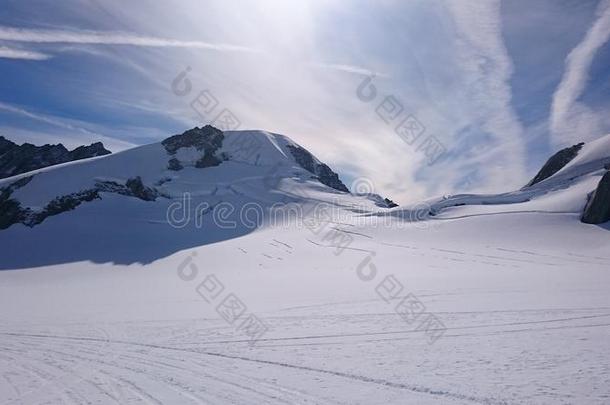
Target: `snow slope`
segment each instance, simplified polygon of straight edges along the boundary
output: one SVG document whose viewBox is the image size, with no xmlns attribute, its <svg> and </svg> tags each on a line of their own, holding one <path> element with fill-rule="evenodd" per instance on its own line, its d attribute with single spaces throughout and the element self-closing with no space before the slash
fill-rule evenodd
<svg viewBox="0 0 610 405">
<path fill-rule="evenodd" d="M 574 159 L 552 176 L 534 185 L 514 191 L 501 194 L 482 195 L 478 194 L 462 194 L 433 199 L 412 206 L 385 212 L 381 214 L 416 219 L 447 219 L 477 215 L 496 214 L 512 212 L 533 213 L 566 213 L 581 214 L 587 202 L 587 195 L 595 190 L 601 178 L 606 171 L 605 166 L 610 165 L 610 134 L 585 145 Z"/>
<path fill-rule="evenodd" d="M 279 403 L 320 404 L 446 404 L 571 403 L 604 404 L 610 402 L 610 243 L 609 226 L 582 225 L 579 211 L 600 173 L 600 153 L 587 148 L 562 171 L 534 187 L 497 196 L 453 196 L 406 208 L 382 209 L 369 199 L 339 192 L 319 183 L 290 157 L 286 138 L 257 131 L 263 150 L 205 169 L 189 167 L 172 174 L 165 170 L 167 156 L 161 145 L 151 145 L 111 156 L 43 170 L 14 195 L 33 206 L 81 187 L 90 187 L 98 176 L 122 181 L 137 174 L 150 185 L 170 175 L 176 176 L 158 187 L 169 197 L 150 201 L 109 193 L 31 228 L 18 224 L 0 232 L 1 268 L 22 270 L 0 271 L 0 403 L 239 404 Z M 264 209 L 264 219 L 255 228 L 234 213 L 215 220 L 208 213 L 200 224 L 193 219 L 168 223 L 167 209 L 186 207 L 182 192 L 194 193 L 188 212 L 196 213 L 195 204 L 229 202 L 237 210 L 253 200 Z M 240 325 L 249 314 L 257 316 L 268 329 L 255 339 Z M 244 313 L 237 319 L 226 319 L 226 297 L 238 298 Z M 303 208 L 301 221 L 291 221 L 276 212 L 293 204 Z M 438 321 L 432 327 L 424 322 L 432 316 Z M 187 150 L 180 160 L 189 161 Z"/>
<path fill-rule="evenodd" d="M 72 210 L 48 217 L 41 223 L 30 227 L 17 223 L 0 232 L 0 243 L 6 251 L 0 263 L 0 269 L 11 269 L 88 260 L 100 263 L 109 262 L 120 264 L 147 263 L 184 249 L 248 234 L 269 217 L 281 219 L 282 214 L 269 214 L 274 207 L 289 203 L 311 205 L 320 199 L 339 206 L 345 203 L 361 205 L 364 210 L 374 206 L 374 202 L 365 197 L 353 197 L 320 183 L 315 175 L 298 165 L 286 145 L 297 145 L 284 136 L 260 131 L 226 132 L 223 145 L 217 154 L 226 154 L 229 159 L 214 167 L 196 168 L 193 163 L 204 153 L 193 148 L 180 148 L 176 155 L 185 167 L 180 171 L 167 170 L 170 157 L 161 143 L 147 145 L 104 157 L 58 165 L 0 181 L 0 189 L 30 177 L 29 183 L 15 189 L 11 195 L 22 207 L 38 212 L 55 199 L 95 188 L 102 184 L 121 185 L 138 176 L 145 187 L 154 188 L 159 195 L 154 202 L 100 190 L 98 199 L 82 203 Z M 199 227 L 205 223 L 221 223 L 209 231 L 185 232 L 181 228 L 189 223 Z M 37 255 L 23 255 L 24 246 L 37 245 Z M 316 158 L 314 164 L 322 164 Z"/>
</svg>

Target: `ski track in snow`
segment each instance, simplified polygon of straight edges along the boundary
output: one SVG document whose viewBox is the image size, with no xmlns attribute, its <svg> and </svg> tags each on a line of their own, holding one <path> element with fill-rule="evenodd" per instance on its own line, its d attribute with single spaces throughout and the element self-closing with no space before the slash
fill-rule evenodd
<svg viewBox="0 0 610 405">
<path fill-rule="evenodd" d="M 120 391 L 126 386 L 146 403 L 162 404 L 173 395 L 178 400 L 193 403 L 213 403 L 210 394 L 219 399 L 233 403 L 282 403 L 340 403 L 307 394 L 302 390 L 269 384 L 260 379 L 238 375 L 221 363 L 203 362 L 195 358 L 215 357 L 225 360 L 252 363 L 269 367 L 277 367 L 350 380 L 358 383 L 375 384 L 387 389 L 407 390 L 415 393 L 476 403 L 492 404 L 501 402 L 473 397 L 464 394 L 395 382 L 341 371 L 318 368 L 250 357 L 151 344 L 119 341 L 98 341 L 126 347 L 142 347 L 155 351 L 185 353 L 189 358 L 170 356 L 151 355 L 142 357 L 121 353 L 110 353 L 108 361 L 104 352 L 83 353 L 78 345 L 97 339 L 61 336 L 41 335 L 10 334 L 10 336 L 24 338 L 23 346 L 27 345 L 27 354 L 21 353 L 21 361 L 32 362 L 34 370 L 54 369 L 72 376 L 63 387 L 64 379 L 53 374 L 44 381 L 41 391 L 36 390 L 20 395 L 22 399 L 31 399 L 44 390 L 45 386 L 59 396 L 83 397 L 92 395 L 101 397 L 107 403 L 122 403 L 126 400 L 133 400 L 125 395 L 115 396 L 100 380 L 102 376 L 113 383 L 115 391 Z M 96 370 L 88 376 L 76 375 L 64 366 L 72 362 L 89 365 Z M 161 385 L 154 388 L 162 393 L 154 393 L 137 385 L 136 381 L 145 380 L 140 385 L 150 385 L 150 379 Z M 212 386 L 220 392 L 208 391 Z M 53 340 L 54 344 L 47 344 L 47 340 Z M 15 402 L 8 398 L 7 404 Z M 246 381 L 237 383 L 241 379 Z"/>
<path fill-rule="evenodd" d="M 431 386 L 411 382 L 407 374 L 394 379 L 368 375 L 365 368 L 356 372 L 349 367 L 349 358 L 363 348 L 382 342 L 407 347 L 421 344 L 423 337 L 413 330 L 326 334 L 264 338 L 251 348 L 246 340 L 212 340 L 190 341 L 187 336 L 165 343 L 94 337 L 11 332 L 0 332 L 0 362 L 11 374 L 3 373 L 3 378 L 12 391 L 4 390 L 1 404 L 40 403 L 52 402 L 70 404 L 89 402 L 128 404 L 209 403 L 339 404 L 344 403 L 371 403 L 363 401 L 345 401 L 336 393 L 373 391 L 385 398 L 402 398 L 410 403 L 467 403 L 496 404 L 511 403 L 509 398 L 473 395 L 457 387 L 438 384 Z M 545 318 L 526 321 L 478 324 L 450 327 L 443 339 L 451 340 L 469 338 L 485 339 L 515 333 L 527 334 L 584 328 L 601 328 L 610 333 L 610 323 L 592 324 L 586 321 L 610 318 L 609 308 L 591 308 L 579 310 L 553 310 L 574 316 Z M 304 362 L 281 360 L 285 355 L 289 359 L 294 349 L 310 351 L 325 347 L 335 353 L 336 359 L 347 355 L 345 368 L 329 368 L 323 357 L 308 359 Z M 392 325 L 392 314 L 355 314 L 342 316 L 328 315 L 321 318 L 342 319 L 348 327 L 362 326 L 372 319 L 386 319 L 385 323 Z M 267 320 L 275 325 L 312 322 L 313 316 L 276 316 Z M 542 310 L 515 311 L 506 315 L 537 317 L 547 314 Z M 488 320 L 491 313 L 476 314 Z M 471 314 L 463 314 L 459 317 L 469 319 Z M 311 391 L 311 381 L 317 388 Z"/>
<path fill-rule="evenodd" d="M 447 383 L 437 378 L 423 378 L 410 366 L 410 372 L 397 374 L 391 350 L 415 355 L 414 346 L 425 352 L 437 350 L 435 346 L 427 346 L 421 331 L 397 327 L 397 314 L 392 312 L 359 312 L 377 300 L 352 300 L 291 307 L 264 316 L 275 332 L 273 336 L 261 338 L 253 348 L 246 339 L 214 339 L 220 334 L 232 335 L 215 321 L 199 321 L 195 331 L 191 324 L 157 321 L 155 331 L 172 330 L 168 338 L 147 337 L 150 326 L 133 322 L 117 338 L 3 329 L 0 333 L 0 368 L 5 371 L 0 374 L 0 405 L 58 403 L 73 404 L 90 403 L 147 404 L 185 403 L 202 404 L 228 403 L 311 404 L 380 403 L 467 403 L 496 404 L 513 403 L 512 398 L 492 389 L 479 389 Z M 447 354 L 467 346 L 504 345 L 507 339 L 527 339 L 543 346 L 542 335 L 556 343 L 570 338 L 580 341 L 607 339 L 610 335 L 610 306 L 570 308 L 472 311 L 438 311 L 448 325 L 439 352 Z M 607 258 L 569 253 L 553 254 L 487 245 L 488 252 L 382 242 L 374 239 L 368 243 L 435 260 L 457 259 L 482 264 L 481 257 L 499 265 L 550 267 L 568 267 L 575 263 L 605 267 Z M 579 378 L 590 379 L 599 366 L 595 356 L 582 359 L 571 357 L 563 360 L 574 367 L 587 370 Z M 561 391 L 562 387 L 552 382 L 552 369 L 538 384 L 546 383 L 550 391 L 544 397 L 530 396 L 533 403 L 551 403 L 549 394 Z M 267 244 L 278 252 L 289 253 L 296 250 L 290 243 L 274 238 Z M 418 293 L 423 300 L 471 293 L 457 292 Z M 506 349 L 511 362 L 519 357 L 516 344 L 510 343 Z M 340 333 L 320 333 L 324 325 L 331 325 Z M 537 360 L 525 359 L 551 364 L 548 353 Z M 370 351 L 378 353 L 359 360 L 360 353 Z M 304 237 L 319 248 L 332 247 Z M 604 393 L 588 403 L 603 403 Z M 584 355 L 593 356 L 589 349 L 579 348 Z M 375 361 L 387 362 L 389 366 L 379 368 Z M 368 248 L 351 248 L 356 252 L 369 252 Z M 555 398 L 570 398 L 569 390 Z M 495 372 L 492 366 L 486 373 L 483 365 L 481 375 Z M 239 247 L 243 255 L 252 250 Z M 274 257 L 266 253 L 259 253 L 268 258 Z M 578 389 L 575 382 L 569 389 Z M 522 380 L 513 384 L 528 384 Z M 597 378 L 608 380 L 606 375 Z"/>
</svg>

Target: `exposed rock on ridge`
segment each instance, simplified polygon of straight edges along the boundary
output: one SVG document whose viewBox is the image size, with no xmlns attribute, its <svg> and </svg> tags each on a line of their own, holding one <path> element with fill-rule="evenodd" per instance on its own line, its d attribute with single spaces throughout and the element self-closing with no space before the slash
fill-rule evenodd
<svg viewBox="0 0 610 405">
<path fill-rule="evenodd" d="M 590 195 L 581 219 L 582 222 L 590 224 L 601 224 L 610 221 L 610 171 L 607 171 L 600 181 L 595 191 Z"/>
<path fill-rule="evenodd" d="M 287 145 L 294 158 L 297 163 L 306 170 L 315 175 L 320 182 L 336 190 L 343 192 L 349 192 L 348 188 L 342 183 L 337 174 L 330 169 L 326 164 L 318 163 L 311 153 L 299 146 L 293 145 Z"/>
<path fill-rule="evenodd" d="M 0 189 L 0 229 L 5 229 L 16 223 L 21 223 L 27 226 L 32 227 L 41 223 L 47 218 L 74 209 L 83 203 L 92 201 L 96 199 L 101 199 L 100 192 L 109 192 L 137 198 L 146 201 L 153 201 L 162 194 L 154 188 L 145 186 L 139 176 L 127 180 L 124 185 L 113 181 L 98 181 L 93 188 L 57 197 L 49 202 L 42 210 L 34 210 L 28 207 L 23 208 L 20 202 L 11 198 L 12 193 L 29 182 L 34 177 L 30 175 L 6 187 Z"/>
<path fill-rule="evenodd" d="M 204 151 L 202 157 L 195 162 L 195 167 L 201 168 L 217 166 L 227 159 L 225 156 L 217 156 L 217 152 L 222 146 L 224 138 L 223 132 L 209 124 L 201 128 L 196 127 L 181 134 L 166 138 L 162 143 L 166 150 L 172 157 L 168 162 L 168 169 L 176 171 L 183 169 L 183 164 L 175 155 L 180 148 L 188 148 L 193 147 L 200 151 Z"/>
<path fill-rule="evenodd" d="M 536 175 L 525 187 L 528 187 L 540 182 L 552 176 L 564 167 L 579 154 L 578 153 L 584 145 L 582 142 L 559 151 L 549 158 L 547 161 Z"/>
<path fill-rule="evenodd" d="M 37 146 L 27 143 L 19 145 L 0 136 L 0 178 L 4 178 L 46 167 L 58 164 L 82 159 L 110 154 L 111 152 L 105 149 L 103 144 L 99 141 L 88 146 L 80 146 L 71 151 L 65 148 L 62 144 Z"/>
</svg>

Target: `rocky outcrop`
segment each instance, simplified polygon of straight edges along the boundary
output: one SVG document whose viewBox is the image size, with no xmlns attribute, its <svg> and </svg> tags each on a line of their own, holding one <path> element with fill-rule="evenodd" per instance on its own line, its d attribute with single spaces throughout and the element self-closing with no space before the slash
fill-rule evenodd
<svg viewBox="0 0 610 405">
<path fill-rule="evenodd" d="M 29 182 L 33 176 L 22 179 L 0 190 L 0 229 L 5 229 L 16 223 L 20 223 L 28 227 L 32 227 L 41 223 L 47 218 L 74 209 L 83 203 L 92 201 L 96 199 L 101 199 L 100 192 L 114 193 L 137 198 L 146 201 L 153 201 L 162 194 L 154 188 L 145 186 L 139 176 L 129 179 L 123 184 L 111 181 L 97 181 L 95 187 L 70 194 L 57 197 L 45 205 L 43 209 L 35 211 L 28 207 L 23 208 L 18 200 L 11 198 L 12 193 Z"/>
<path fill-rule="evenodd" d="M 26 217 L 26 212 L 22 209 L 20 203 L 16 200 L 12 199 L 8 199 L 3 201 L 0 200 L 0 229 L 5 229 L 12 225 L 16 223 L 23 222 Z"/>
<path fill-rule="evenodd" d="M 540 182 L 552 176 L 564 167 L 577 156 L 584 143 L 580 143 L 561 150 L 548 159 L 536 176 L 525 186 L 528 187 Z"/>
<path fill-rule="evenodd" d="M 104 148 L 103 143 L 99 142 L 95 142 L 88 146 L 80 146 L 70 152 L 69 153 L 71 161 L 84 159 L 92 157 L 102 156 L 112 153 Z"/>
<path fill-rule="evenodd" d="M 201 168 L 217 166 L 227 159 L 226 156 L 218 155 L 218 151 L 222 146 L 224 138 L 223 132 L 209 124 L 201 128 L 196 127 L 181 134 L 166 138 L 162 143 L 166 150 L 172 157 L 168 162 L 168 169 L 176 171 L 182 169 L 183 165 L 175 156 L 177 152 L 180 148 L 189 148 L 193 147 L 199 151 L 203 151 L 201 158 L 195 163 L 195 167 Z"/>
<path fill-rule="evenodd" d="M 178 171 L 183 169 L 184 168 L 183 166 L 178 159 L 174 158 L 171 158 L 168 162 L 168 169 L 174 171 Z"/>
<path fill-rule="evenodd" d="M 391 200 L 391 199 L 383 197 L 378 194 L 374 193 L 360 193 L 352 191 L 352 195 L 366 198 L 374 203 L 377 207 L 384 208 L 392 208 L 400 206 Z"/>
<path fill-rule="evenodd" d="M 5 153 L 11 149 L 17 146 L 16 144 L 12 142 L 1 136 L 0 137 L 0 155 L 4 154 Z"/>
<path fill-rule="evenodd" d="M 320 182 L 336 190 L 349 193 L 348 188 L 342 183 L 337 174 L 330 169 L 326 164 L 320 163 L 314 158 L 312 154 L 302 147 L 295 145 L 287 145 L 297 164 L 309 172 L 315 175 Z"/>
<path fill-rule="evenodd" d="M 132 197 L 135 197 L 145 201 L 154 201 L 161 194 L 154 188 L 145 186 L 139 176 L 129 179 L 123 184 L 112 181 L 98 181 L 96 184 L 96 190 L 102 192 L 107 192 L 119 194 Z"/>
<path fill-rule="evenodd" d="M 137 198 L 141 199 L 145 201 L 153 201 L 157 198 L 158 194 L 156 189 L 144 186 L 139 175 L 134 178 L 131 178 L 127 180 L 125 184 L 126 188 L 130 191 L 131 195 Z"/>
<path fill-rule="evenodd" d="M 600 181 L 595 191 L 590 195 L 581 219 L 582 223 L 593 224 L 601 224 L 610 221 L 610 171 L 605 173 L 605 174 Z"/>
<path fill-rule="evenodd" d="M 57 164 L 93 157 L 106 155 L 112 153 L 106 150 L 101 142 L 97 142 L 87 146 L 81 146 L 71 151 L 65 148 L 62 144 L 37 146 L 27 143 L 18 145 L 0 136 L 0 178 L 4 178 Z"/>
<path fill-rule="evenodd" d="M 48 217 L 60 214 L 74 209 L 83 203 L 92 201 L 95 199 L 101 199 L 97 190 L 93 189 L 89 190 L 85 190 L 80 192 L 58 197 L 49 202 L 41 211 L 35 212 L 27 208 L 27 212 L 24 221 L 21 222 L 27 226 L 32 227 L 41 223 Z"/>
<path fill-rule="evenodd" d="M 15 223 L 24 221 L 26 218 L 27 211 L 21 208 L 20 202 L 15 199 L 11 198 L 13 192 L 30 182 L 33 176 L 25 177 L 7 186 L 0 189 L 0 229 L 5 229 Z"/>
<path fill-rule="evenodd" d="M 387 208 L 391 208 L 398 207 L 399 205 L 391 200 L 392 199 L 384 198 L 384 202 L 385 202 Z"/>
</svg>

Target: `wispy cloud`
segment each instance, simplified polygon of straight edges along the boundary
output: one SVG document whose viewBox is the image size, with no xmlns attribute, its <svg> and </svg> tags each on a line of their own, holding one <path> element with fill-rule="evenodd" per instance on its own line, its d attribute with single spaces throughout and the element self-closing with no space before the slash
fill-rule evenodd
<svg viewBox="0 0 610 405">
<path fill-rule="evenodd" d="M 363 67 L 345 64 L 334 64 L 320 63 L 311 64 L 313 67 L 332 70 L 343 72 L 356 74 L 365 76 L 369 76 L 373 75 L 379 77 L 387 78 L 389 76 L 384 73 L 375 72 Z"/>
<path fill-rule="evenodd" d="M 577 101 L 582 94 L 588 81 L 588 73 L 594 57 L 598 51 L 610 38 L 610 0 L 604 0 L 599 4 L 596 15 L 596 20 L 590 28 L 584 38 L 566 57 L 564 74 L 560 84 L 554 94 L 553 99 L 550 123 L 553 141 L 556 146 L 565 146 L 570 143 L 574 142 L 574 137 L 580 140 L 587 140 L 603 135 L 597 132 L 601 130 L 600 119 L 592 110 L 582 103 Z"/>
<path fill-rule="evenodd" d="M 330 1 L 288 2 L 276 0 L 243 1 L 237 8 L 222 0 L 178 0 L 163 2 L 147 0 L 133 4 L 118 0 L 104 0 L 103 11 L 93 2 L 66 0 L 54 6 L 52 12 L 33 15 L 27 6 L 0 26 L 0 45 L 64 56 L 40 69 L 28 63 L 25 70 L 6 69 L 7 84 L 14 78 L 27 85 L 18 99 L 28 113 L 48 112 L 43 118 L 138 143 L 156 139 L 213 120 L 223 108 L 229 109 L 240 119 L 242 128 L 262 128 L 290 136 L 340 172 L 372 178 L 379 192 L 403 203 L 432 195 L 459 192 L 493 192 L 524 184 L 528 179 L 525 162 L 546 155 L 548 104 L 540 108 L 540 98 L 549 103 L 561 74 L 561 60 L 586 29 L 596 5 L 583 6 L 583 16 L 574 22 L 570 9 L 549 0 L 541 1 L 535 10 L 566 15 L 540 36 L 539 19 L 525 14 L 506 19 L 506 7 L 496 0 L 470 2 L 447 0 L 416 2 L 360 2 Z M 414 115 L 426 128 L 426 134 L 439 138 L 448 149 L 447 158 L 427 167 L 424 154 L 403 142 L 395 133 L 396 126 L 406 115 Z M 202 90 L 210 90 L 219 101 L 215 111 L 201 115 L 191 107 Z M 172 81 L 187 65 L 193 68 L 187 76 L 193 90 L 186 97 L 175 96 L 170 90 Z M 401 101 L 403 112 L 388 123 L 379 117 L 380 105 L 391 94 Z M 363 77 L 375 74 L 376 99 L 365 103 L 355 96 Z M 535 133 L 544 133 L 543 147 L 530 149 L 532 117 L 521 114 L 532 106 L 536 120 L 545 121 Z M 520 31 L 531 24 L 539 41 L 533 47 L 526 35 L 507 36 L 506 31 Z M 76 137 L 80 131 L 55 126 L 48 132 Z M 515 81 L 525 88 L 532 87 L 526 98 L 515 96 Z M 21 113 L 21 122 L 27 131 L 35 118 Z M 552 33 L 572 32 L 556 40 L 561 46 L 551 46 Z M 546 75 L 549 54 L 553 56 L 554 75 Z M 51 114 L 59 110 L 75 119 L 71 120 Z M 532 75 L 531 64 L 539 64 L 539 73 Z M 524 66 L 522 55 L 534 61 Z M 546 44 L 545 52 L 539 52 L 540 44 Z M 59 23 L 79 24 L 69 28 Z"/>
<path fill-rule="evenodd" d="M 466 95 L 464 107 L 454 106 L 462 110 L 461 125 L 466 131 L 458 131 L 455 135 L 454 143 L 468 144 L 468 139 L 460 139 L 461 132 L 470 132 L 479 139 L 476 144 L 482 149 L 470 158 L 458 157 L 456 164 L 464 165 L 456 173 L 463 175 L 465 166 L 474 165 L 485 168 L 486 179 L 480 186 L 498 189 L 517 185 L 525 180 L 525 146 L 523 140 L 523 128 L 513 108 L 510 81 L 513 71 L 513 66 L 502 36 L 502 31 L 500 2 L 495 0 L 489 1 L 466 2 L 456 1 L 446 2 L 455 23 L 456 72 L 459 76 L 461 82 L 459 91 Z M 462 151 L 468 156 L 468 151 Z"/>
<path fill-rule="evenodd" d="M 14 59 L 37 60 L 45 60 L 51 58 L 51 55 L 46 54 L 34 51 L 19 49 L 11 48 L 4 46 L 0 46 L 0 58 Z"/>
<path fill-rule="evenodd" d="M 33 43 L 55 43 L 88 44 L 117 45 L 125 45 L 149 47 L 170 47 L 204 49 L 219 51 L 244 52 L 257 52 L 257 50 L 251 47 L 220 43 L 215 43 L 200 41 L 187 41 L 147 36 L 142 36 L 130 33 L 118 32 L 91 31 L 63 30 L 46 30 L 17 28 L 4 26 L 0 26 L 0 40 Z"/>
</svg>

